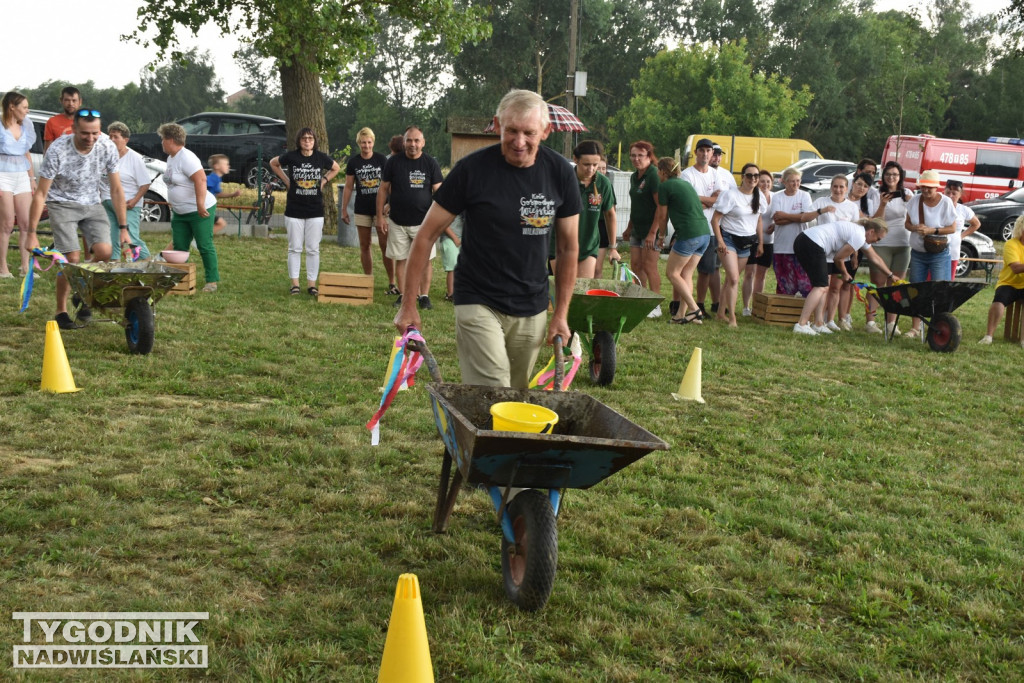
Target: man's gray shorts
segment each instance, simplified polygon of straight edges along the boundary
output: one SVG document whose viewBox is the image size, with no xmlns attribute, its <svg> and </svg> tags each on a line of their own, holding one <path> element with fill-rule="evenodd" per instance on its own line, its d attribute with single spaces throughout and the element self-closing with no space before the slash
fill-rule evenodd
<svg viewBox="0 0 1024 683">
<path fill-rule="evenodd" d="M 100 244 L 110 244 L 110 224 L 101 204 L 85 205 L 73 202 L 63 202 L 49 201 L 47 205 L 55 248 L 62 253 L 80 252 L 82 248 L 78 236 L 79 229 L 89 245 Z"/>
</svg>

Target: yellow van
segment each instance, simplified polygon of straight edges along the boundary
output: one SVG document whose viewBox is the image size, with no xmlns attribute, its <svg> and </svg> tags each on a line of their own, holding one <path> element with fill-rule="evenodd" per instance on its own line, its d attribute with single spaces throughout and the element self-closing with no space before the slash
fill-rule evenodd
<svg viewBox="0 0 1024 683">
<path fill-rule="evenodd" d="M 682 158 L 684 167 L 692 166 L 695 162 L 694 147 L 697 141 L 706 137 L 722 147 L 725 153 L 721 163 L 722 167 L 729 169 L 739 181 L 743 165 L 750 162 L 757 164 L 760 169 L 776 173 L 783 171 L 795 162 L 804 159 L 819 159 L 823 157 L 816 148 L 806 140 L 794 139 L 749 137 L 703 134 L 689 136 L 686 141 Z"/>
</svg>

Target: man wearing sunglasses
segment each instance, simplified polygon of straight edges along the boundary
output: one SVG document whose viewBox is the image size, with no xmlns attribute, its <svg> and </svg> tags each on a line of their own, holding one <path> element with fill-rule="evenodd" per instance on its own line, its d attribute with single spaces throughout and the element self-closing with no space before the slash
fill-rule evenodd
<svg viewBox="0 0 1024 683">
<path fill-rule="evenodd" d="M 44 206 L 48 207 L 55 248 L 73 263 L 81 262 L 78 231 L 91 247 L 93 260 L 107 261 L 112 254 L 110 226 L 100 199 L 104 176 L 109 180 L 110 195 L 120 230 L 119 238 L 122 245 L 130 242 L 126 218 L 125 199 L 118 171 L 119 155 L 113 142 L 101 134 L 100 111 L 81 108 L 73 115 L 72 134 L 57 138 L 47 150 L 39 174 L 39 183 L 32 202 L 28 230 L 28 248 L 39 247 L 36 231 Z M 72 329 L 76 327 L 67 312 L 68 283 L 66 278 L 56 278 L 57 305 L 55 319 L 61 329 Z M 92 314 L 84 305 L 77 316 L 83 320 Z"/>
</svg>

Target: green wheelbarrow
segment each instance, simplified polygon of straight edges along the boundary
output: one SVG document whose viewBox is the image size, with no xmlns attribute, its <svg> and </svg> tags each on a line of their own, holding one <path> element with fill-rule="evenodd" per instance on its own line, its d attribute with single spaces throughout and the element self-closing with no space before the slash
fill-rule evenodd
<svg viewBox="0 0 1024 683">
<path fill-rule="evenodd" d="M 634 283 L 612 279 L 578 279 L 575 284 L 567 316 L 568 324 L 571 330 L 578 332 L 590 358 L 589 365 L 590 378 L 595 384 L 604 386 L 612 383 L 616 369 L 616 345 L 621 334 L 631 331 L 655 308 L 664 300 L 663 296 Z"/>
</svg>

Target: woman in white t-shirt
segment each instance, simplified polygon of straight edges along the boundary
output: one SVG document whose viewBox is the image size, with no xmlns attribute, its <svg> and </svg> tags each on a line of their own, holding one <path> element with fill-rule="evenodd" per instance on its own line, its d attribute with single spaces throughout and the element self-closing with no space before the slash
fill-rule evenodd
<svg viewBox="0 0 1024 683">
<path fill-rule="evenodd" d="M 805 301 L 798 323 L 794 324 L 794 333 L 813 336 L 833 333 L 824 323 L 824 303 L 829 284 L 831 262 L 843 280 L 852 282 L 852 274 L 846 270 L 845 262 L 847 257 L 863 247 L 866 258 L 881 269 L 886 269 L 885 265 L 870 246 L 887 233 L 887 226 L 879 219 L 860 219 L 855 223 L 846 220 L 826 223 L 811 228 L 797 237 L 794 243 L 794 251 L 814 286 Z M 887 281 L 892 280 L 892 273 L 887 271 Z"/>
<path fill-rule="evenodd" d="M 773 195 L 769 212 L 771 222 L 774 226 L 773 264 L 776 280 L 776 293 L 781 294 L 807 296 L 811 289 L 810 281 L 794 255 L 793 246 L 795 238 L 807 228 L 811 219 L 803 215 L 809 213 L 816 216 L 811 207 L 813 201 L 807 191 L 800 190 L 801 172 L 791 168 L 784 171 L 782 175 L 783 190 Z"/>
<path fill-rule="evenodd" d="M 123 122 L 115 121 L 108 125 L 108 136 L 117 149 L 120 158 L 118 171 L 126 203 L 126 216 L 131 244 L 139 249 L 138 259 L 149 259 L 151 255 L 148 246 L 140 235 L 141 214 L 144 198 L 151 184 L 150 174 L 141 155 L 127 146 L 131 131 Z M 111 199 L 109 183 L 105 181 L 101 189 L 101 200 L 111 226 L 111 260 L 119 260 L 121 256 L 121 247 L 119 235 L 119 226 Z"/>
<path fill-rule="evenodd" d="M 910 235 L 911 259 L 909 275 L 910 282 L 951 280 L 951 260 L 948 247 L 948 236 L 956 230 L 958 215 L 952 200 L 940 193 L 941 178 L 936 170 L 926 170 L 919 176 L 918 183 L 921 193 L 908 201 L 905 225 Z M 911 334 L 918 335 L 921 331 L 921 318 L 914 318 Z M 928 238 L 939 238 L 942 244 L 934 248 L 927 244 Z"/>
<path fill-rule="evenodd" d="M 961 251 L 962 238 L 977 231 L 980 226 L 980 222 L 972 208 L 960 203 L 963 191 L 963 181 L 950 179 L 946 181 L 946 185 L 943 193 L 949 197 L 957 211 L 958 219 L 955 231 L 949 237 L 949 248 L 951 260 L 951 280 L 955 278 L 958 267 Z"/>
<path fill-rule="evenodd" d="M 757 164 L 747 163 L 742 168 L 742 183 L 738 188 L 725 191 L 716 200 L 711 224 L 717 241 L 719 255 L 726 272 L 726 278 L 722 289 L 721 306 L 716 318 L 728 323 L 730 327 L 737 327 L 735 309 L 738 291 L 739 274 L 745 267 L 747 259 L 752 254 L 759 255 L 763 252 L 762 215 L 767 212 L 768 200 L 758 188 L 759 170 Z"/>
<path fill-rule="evenodd" d="M 853 222 L 860 218 L 859 207 L 847 198 L 848 182 L 846 176 L 841 174 L 833 177 L 830 184 L 830 196 L 817 198 L 814 203 L 814 208 L 822 211 L 817 220 L 818 225 L 839 220 Z M 848 284 L 838 276 L 838 271 L 834 266 L 825 305 L 825 317 L 827 327 L 834 332 L 841 329 L 834 320 L 842 295 L 846 289 L 847 298 L 852 298 L 852 284 Z M 847 272 L 856 273 L 856 251 L 846 263 Z"/>
<path fill-rule="evenodd" d="M 201 255 L 207 284 L 203 288 L 204 293 L 217 291 L 219 279 L 218 260 L 213 240 L 213 231 L 216 209 L 216 197 L 207 192 L 206 177 L 203 167 L 197 156 L 185 147 L 186 134 L 184 128 L 177 123 L 162 124 L 158 129 L 164 151 L 168 156 L 164 178 L 168 188 L 168 199 L 172 212 L 171 223 L 174 250 L 188 251 L 193 238 Z"/>
<path fill-rule="evenodd" d="M 880 194 L 880 203 L 873 216 L 884 220 L 888 227 L 888 233 L 873 246 L 878 255 L 898 279 L 903 279 L 909 267 L 910 259 L 909 234 L 905 227 L 905 223 L 907 203 L 912 195 L 904 189 L 905 172 L 901 165 L 894 161 L 888 161 L 883 168 Z M 870 297 L 866 317 L 866 332 L 882 334 L 883 330 L 874 322 L 879 302 L 874 297 Z M 877 287 L 886 286 L 885 277 L 886 270 L 876 268 L 869 263 L 871 282 Z M 886 313 L 886 322 L 887 334 L 898 337 L 899 331 L 895 326 L 895 315 Z"/>
<path fill-rule="evenodd" d="M 768 209 L 762 221 L 763 252 L 759 255 L 753 254 L 749 257 L 745 268 L 742 289 L 743 305 L 742 316 L 751 316 L 751 301 L 754 294 L 763 292 L 767 270 L 771 267 L 773 258 L 774 226 L 771 222 L 771 204 L 772 196 L 771 189 L 773 181 L 772 173 L 762 168 L 759 172 L 758 188 L 768 201 Z"/>
</svg>

